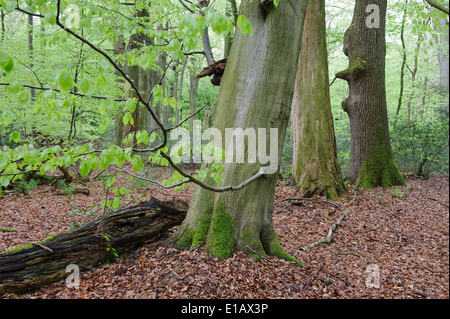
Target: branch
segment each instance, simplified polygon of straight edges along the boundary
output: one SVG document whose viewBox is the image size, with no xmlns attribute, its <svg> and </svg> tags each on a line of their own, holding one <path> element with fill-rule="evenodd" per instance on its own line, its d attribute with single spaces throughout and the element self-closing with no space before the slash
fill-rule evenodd
<svg viewBox="0 0 450 319">
<path fill-rule="evenodd" d="M 428 4 L 437 9 L 449 15 L 449 9 L 443 5 L 440 4 L 433 0 L 425 0 Z"/>
<path fill-rule="evenodd" d="M 124 170 L 116 168 L 111 168 L 119 172 L 121 172 L 127 174 L 131 176 L 157 185 L 166 189 L 169 189 L 177 187 L 185 184 L 191 182 L 188 179 L 170 186 L 166 186 L 157 181 L 153 180 L 137 175 L 136 175 Z"/>
<path fill-rule="evenodd" d="M 69 94 L 82 97 L 88 97 L 96 99 L 100 99 L 105 100 L 109 98 L 107 97 L 91 95 L 87 95 L 75 92 L 69 91 L 68 94 Z M 25 84 L 21 86 L 32 89 L 36 89 L 44 91 L 48 90 L 52 90 L 56 92 L 62 92 L 58 89 L 51 88 L 45 87 L 39 87 Z M 122 99 L 118 98 L 114 100 L 118 102 L 123 102 L 127 101 L 126 99 Z M 0 81 L 0 86 L 7 86 L 12 85 L 9 83 L 1 83 Z"/>
<path fill-rule="evenodd" d="M 178 0 L 183 6 L 184 7 L 185 7 L 189 12 L 194 13 L 196 12 L 192 9 L 186 4 L 185 4 L 183 0 Z"/>
<path fill-rule="evenodd" d="M 249 184 L 261 177 L 265 175 L 262 169 L 257 173 L 248 179 L 237 186 L 228 186 L 219 188 L 210 186 L 200 181 L 189 174 L 180 169 L 176 164 L 174 164 L 171 158 L 167 153 L 161 152 L 161 156 L 165 158 L 173 168 L 177 171 L 183 176 L 187 178 L 192 182 L 198 185 L 207 190 L 213 191 L 214 192 L 218 192 L 237 191 L 242 189 Z"/>
</svg>

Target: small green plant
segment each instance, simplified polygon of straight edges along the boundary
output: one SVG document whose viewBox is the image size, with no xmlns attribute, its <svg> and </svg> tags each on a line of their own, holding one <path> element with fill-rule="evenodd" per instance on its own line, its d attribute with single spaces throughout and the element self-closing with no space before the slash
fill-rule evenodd
<svg viewBox="0 0 450 319">
<path fill-rule="evenodd" d="M 107 234 L 106 233 L 102 235 L 102 239 L 106 241 L 107 243 L 106 251 L 110 252 L 114 259 L 116 258 L 120 258 L 120 256 L 117 252 L 116 250 L 112 245 L 111 240 Z M 109 260 L 106 261 L 109 262 Z"/>
<path fill-rule="evenodd" d="M 61 193 L 66 194 L 64 195 L 69 195 L 73 194 L 76 189 L 76 187 L 68 184 L 64 181 L 62 180 L 58 180 L 57 183 L 57 188 L 61 189 Z"/>
<path fill-rule="evenodd" d="M 394 187 L 391 189 L 391 193 L 393 197 L 400 198 L 404 196 L 405 194 L 405 192 L 401 191 L 398 187 Z"/>
</svg>

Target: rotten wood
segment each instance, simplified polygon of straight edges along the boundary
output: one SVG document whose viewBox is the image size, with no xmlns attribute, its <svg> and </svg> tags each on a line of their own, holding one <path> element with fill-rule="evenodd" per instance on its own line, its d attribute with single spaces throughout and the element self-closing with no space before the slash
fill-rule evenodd
<svg viewBox="0 0 450 319">
<path fill-rule="evenodd" d="M 58 281 L 67 277 L 66 267 L 71 264 L 77 265 L 80 270 L 88 269 L 93 266 L 114 258 L 112 252 L 122 255 L 133 251 L 146 242 L 156 238 L 165 231 L 174 226 L 181 224 L 185 217 L 188 207 L 187 203 L 176 201 L 163 202 L 153 198 L 151 202 L 127 208 L 93 221 L 74 230 L 57 235 L 47 240 L 27 246 L 20 250 L 7 252 L 0 254 L 0 296 L 7 293 L 24 293 Z"/>
</svg>

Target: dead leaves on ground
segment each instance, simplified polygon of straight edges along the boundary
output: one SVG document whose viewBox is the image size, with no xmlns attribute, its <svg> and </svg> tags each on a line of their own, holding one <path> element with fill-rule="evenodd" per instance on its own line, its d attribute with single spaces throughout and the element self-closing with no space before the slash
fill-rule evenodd
<svg viewBox="0 0 450 319">
<path fill-rule="evenodd" d="M 299 267 L 292 263 L 275 258 L 254 262 L 241 252 L 237 252 L 229 259 L 221 261 L 211 257 L 199 247 L 193 250 L 180 250 L 146 246 L 136 253 L 135 258 L 124 258 L 112 264 L 105 264 L 81 273 L 80 289 L 68 289 L 63 282 L 56 283 L 29 294 L 7 296 L 7 298 L 230 298 L 248 299 L 253 298 L 449 298 L 449 232 L 448 193 L 449 181 L 447 176 L 436 176 L 427 180 L 407 179 L 408 186 L 388 189 L 379 188 L 371 190 L 356 189 L 350 191 L 350 198 L 357 197 L 351 206 L 351 212 L 333 234 L 333 241 L 331 245 L 324 244 L 302 253 L 299 249 L 326 236 L 330 225 L 335 222 L 343 212 L 334 205 L 318 200 L 299 201 L 293 204 L 282 200 L 291 197 L 296 197 L 295 189 L 284 186 L 277 187 L 273 220 L 276 233 L 283 247 L 292 255 L 303 263 L 304 267 Z M 0 200 L 0 227 L 19 230 L 14 233 L 0 232 L 0 251 L 37 241 L 56 233 L 69 230 L 75 223 L 82 224 L 101 215 L 101 209 L 87 214 L 106 195 L 102 188 L 92 182 L 90 196 L 78 194 L 63 198 L 47 193 L 39 193 L 44 187 L 33 190 L 32 197 L 16 196 L 6 196 Z M 169 190 L 163 190 L 151 187 L 146 193 L 164 200 L 180 196 L 185 200 L 189 200 L 193 186 L 177 195 Z M 366 287 L 368 265 L 377 265 L 379 270 L 380 287 Z"/>
</svg>

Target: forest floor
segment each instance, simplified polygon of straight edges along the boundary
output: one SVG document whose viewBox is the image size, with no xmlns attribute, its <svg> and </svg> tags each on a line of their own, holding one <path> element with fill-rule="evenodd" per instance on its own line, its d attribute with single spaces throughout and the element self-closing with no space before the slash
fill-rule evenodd
<svg viewBox="0 0 450 319">
<path fill-rule="evenodd" d="M 64 280 L 33 292 L 21 295 L 9 294 L 3 298 L 235 298 L 243 299 L 254 298 L 270 299 L 275 298 L 336 298 L 340 299 L 393 298 L 449 298 L 449 176 L 433 176 L 428 179 L 407 178 L 407 187 L 381 188 L 369 190 L 349 188 L 349 198 L 337 203 L 317 197 L 310 200 L 285 200 L 298 197 L 294 188 L 288 186 L 288 181 L 280 181 L 275 195 L 273 221 L 275 230 L 283 247 L 302 263 L 304 267 L 276 258 L 270 258 L 255 262 L 239 251 L 223 262 L 211 257 L 199 247 L 192 250 L 180 250 L 145 245 L 134 257 L 125 257 L 112 263 L 100 265 L 81 273 L 79 290 L 66 288 Z M 70 230 L 102 215 L 101 201 L 105 198 L 108 174 L 86 184 L 90 191 L 90 195 L 76 194 L 61 196 L 50 186 L 39 186 L 30 191 L 28 196 L 7 191 L 0 201 L 0 228 L 12 228 L 18 232 L 0 232 L 0 252 L 40 240 L 54 234 Z M 150 200 L 151 196 L 164 200 L 176 198 L 189 202 L 194 186 L 180 192 L 158 188 L 135 179 L 131 182 L 125 174 L 115 182 L 117 186 L 128 186 L 131 191 L 124 202 L 126 205 Z M 300 248 L 327 236 L 328 228 L 348 209 L 349 213 L 333 234 L 333 241 L 304 251 Z M 168 168 L 150 167 L 146 173 L 148 178 L 168 178 Z M 374 279 L 378 268 L 380 281 Z"/>
</svg>

